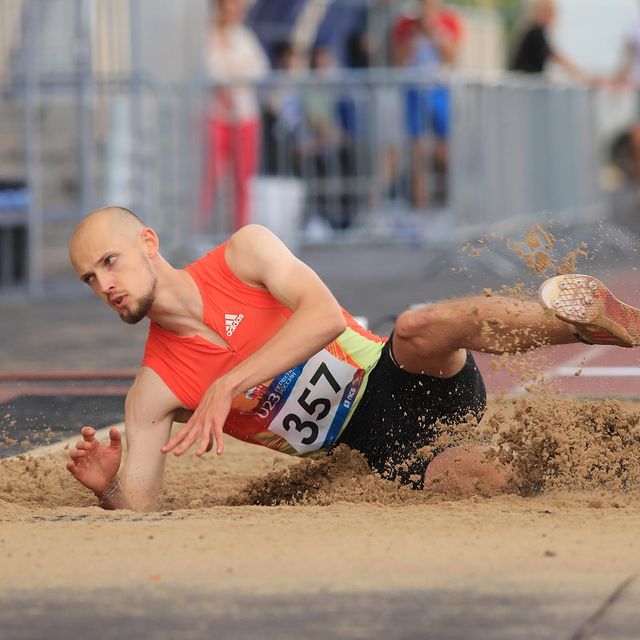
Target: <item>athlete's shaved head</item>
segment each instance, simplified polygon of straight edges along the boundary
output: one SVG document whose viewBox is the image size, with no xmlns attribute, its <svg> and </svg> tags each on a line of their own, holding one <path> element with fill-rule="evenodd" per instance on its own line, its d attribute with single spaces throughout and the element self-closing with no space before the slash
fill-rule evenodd
<svg viewBox="0 0 640 640">
<path fill-rule="evenodd" d="M 109 304 L 118 310 L 120 317 L 126 322 L 134 324 L 145 316 L 153 303 L 157 278 L 153 260 L 159 256 L 157 235 L 138 216 L 128 209 L 118 206 L 107 206 L 92 211 L 76 226 L 69 243 L 69 253 L 70 261 L 82 280 Z"/>
<path fill-rule="evenodd" d="M 76 227 L 72 235 L 70 242 L 70 252 L 74 242 L 86 232 L 91 233 L 99 229 L 116 235 L 132 237 L 140 232 L 145 226 L 143 222 L 138 216 L 128 209 L 118 206 L 107 206 L 96 209 L 83 218 Z"/>
</svg>

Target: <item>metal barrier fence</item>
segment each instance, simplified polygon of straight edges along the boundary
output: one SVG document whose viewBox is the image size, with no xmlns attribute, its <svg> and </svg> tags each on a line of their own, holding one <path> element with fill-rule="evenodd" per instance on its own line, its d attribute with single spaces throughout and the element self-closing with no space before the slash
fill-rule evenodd
<svg viewBox="0 0 640 640">
<path fill-rule="evenodd" d="M 520 81 L 481 82 L 452 77 L 451 83 L 421 82 L 388 71 L 376 73 L 297 78 L 272 77 L 251 88 L 260 99 L 259 171 L 245 185 L 249 192 L 253 220 L 270 226 L 290 243 L 326 241 L 408 241 L 449 248 L 496 229 L 516 229 L 544 219 L 587 221 L 603 214 L 599 191 L 594 96 L 584 88 L 551 86 Z M 64 244 L 70 228 L 85 211 L 109 202 L 132 208 L 159 231 L 167 254 L 185 261 L 233 230 L 238 218 L 233 148 L 226 174 L 217 177 L 216 199 L 202 196 L 211 180 L 212 144 L 208 106 L 212 92 L 222 87 L 208 84 L 170 87 L 148 78 L 127 76 L 92 82 L 90 93 L 80 93 L 76 78 L 63 76 L 31 86 L 25 81 L 5 86 L 0 105 L 8 130 L 0 138 L 0 177 L 25 179 L 29 190 L 29 275 L 35 293 L 46 280 L 69 277 Z M 417 100 L 422 117 L 433 118 L 434 100 L 450 100 L 451 133 L 439 152 L 430 122 L 409 122 Z"/>
<path fill-rule="evenodd" d="M 552 218 L 559 223 L 590 222 L 606 214 L 599 184 L 600 158 L 595 92 L 579 85 L 556 85 L 502 73 L 499 78 L 479 80 L 458 75 L 420 80 L 397 70 L 374 70 L 362 73 L 339 72 L 331 76 L 292 78 L 276 75 L 254 87 L 261 104 L 262 123 L 261 172 L 254 184 L 254 219 L 287 232 L 288 225 L 301 232 L 302 239 L 409 240 L 440 246 L 453 246 L 488 232 L 513 230 Z M 217 211 L 212 230 L 226 232 L 233 228 L 233 213 Z M 207 85 L 206 92 L 216 91 L 217 86 Z"/>
<path fill-rule="evenodd" d="M 597 126 L 596 92 L 580 85 L 563 86 L 512 76 L 493 82 L 454 82 L 455 127 L 452 142 L 451 191 L 451 208 L 456 217 L 456 233 L 463 237 L 493 230 L 505 231 L 550 218 L 566 223 L 595 221 L 605 214 L 603 195 L 599 186 L 601 136 Z"/>
<path fill-rule="evenodd" d="M 260 107 L 259 167 L 254 178 L 245 181 L 254 220 L 268 224 L 293 246 L 306 241 L 406 241 L 447 249 L 495 229 L 517 228 L 552 217 L 569 221 L 591 219 L 603 213 L 598 185 L 597 129 L 593 92 L 576 86 L 561 87 L 504 76 L 486 81 L 457 76 L 419 80 L 398 70 L 382 69 L 354 73 L 337 71 L 329 75 L 273 75 L 245 88 L 256 94 Z M 0 291 L 27 285 L 34 295 L 73 278 L 66 257 L 66 242 L 72 227 L 87 210 L 111 202 L 132 208 L 159 231 L 166 254 L 181 262 L 191 258 L 234 229 L 238 216 L 238 188 L 233 181 L 233 160 L 211 196 L 212 169 L 212 129 L 208 114 L 213 92 L 227 87 L 200 80 L 175 84 L 142 72 L 133 34 L 140 34 L 138 3 L 121 0 L 95 3 L 96 16 L 84 0 L 0 0 Z M 444 132 L 447 112 L 452 116 L 447 143 L 438 145 L 433 130 Z M 95 26 L 121 24 L 127 29 L 96 31 Z"/>
</svg>

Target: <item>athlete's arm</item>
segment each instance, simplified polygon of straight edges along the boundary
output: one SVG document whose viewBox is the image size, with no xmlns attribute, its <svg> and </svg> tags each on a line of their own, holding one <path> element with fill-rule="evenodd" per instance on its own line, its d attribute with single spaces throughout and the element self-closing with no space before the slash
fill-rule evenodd
<svg viewBox="0 0 640 640">
<path fill-rule="evenodd" d="M 268 289 L 273 296 L 293 312 L 285 324 L 258 350 L 229 372 L 215 381 L 204 395 L 192 417 L 182 430 L 163 448 L 164 453 L 173 450 L 177 456 L 183 453 L 197 440 L 201 441 L 195 454 L 202 455 L 210 448 L 211 432 L 215 436 L 217 454 L 223 453 L 222 430 L 234 396 L 299 364 L 318 352 L 344 331 L 346 323 L 340 307 L 332 294 L 312 269 L 296 258 L 277 237 L 260 225 L 248 225 L 232 236 L 227 245 L 225 257 L 230 268 L 238 278 L 251 285 Z"/>
<path fill-rule="evenodd" d="M 100 501 L 100 506 L 106 509 L 126 509 L 145 511 L 153 509 L 161 488 L 165 462 L 165 458 L 160 449 L 167 441 L 173 420 L 173 412 L 179 406 L 179 402 L 154 371 L 143 366 L 138 373 L 125 401 L 125 429 L 128 452 L 126 461 L 118 477 L 122 452 L 120 435 L 116 428 L 110 430 L 110 445 L 104 445 L 95 439 L 95 430 L 90 427 L 82 428 L 82 439 L 71 452 L 67 468 L 79 482 L 94 492 L 99 499 L 107 495 L 106 499 Z"/>
</svg>

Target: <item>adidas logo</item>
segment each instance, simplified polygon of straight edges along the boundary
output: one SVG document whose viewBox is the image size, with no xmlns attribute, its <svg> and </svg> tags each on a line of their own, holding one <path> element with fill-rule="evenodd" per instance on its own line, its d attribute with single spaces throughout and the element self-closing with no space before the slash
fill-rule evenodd
<svg viewBox="0 0 640 640">
<path fill-rule="evenodd" d="M 225 314 L 225 321 L 226 333 L 228 337 L 232 336 L 238 326 L 245 316 L 241 313 L 242 314 Z"/>
</svg>

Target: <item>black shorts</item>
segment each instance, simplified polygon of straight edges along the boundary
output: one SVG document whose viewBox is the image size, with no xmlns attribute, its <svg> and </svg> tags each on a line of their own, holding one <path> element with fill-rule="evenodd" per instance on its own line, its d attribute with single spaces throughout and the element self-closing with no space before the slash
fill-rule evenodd
<svg viewBox="0 0 640 640">
<path fill-rule="evenodd" d="M 449 378 L 441 378 L 407 372 L 398 366 L 391 353 L 392 336 L 384 346 L 379 361 L 371 372 L 365 393 L 349 423 L 336 444 L 345 444 L 362 453 L 372 469 L 386 479 L 397 480 L 416 489 L 423 489 L 423 476 L 429 461 L 416 453 L 419 449 L 434 442 L 437 435 L 435 425 L 437 421 L 450 424 L 459 423 L 469 412 L 480 419 L 486 407 L 486 392 L 482 377 L 469 351 L 465 366 L 457 374 Z"/>
</svg>

